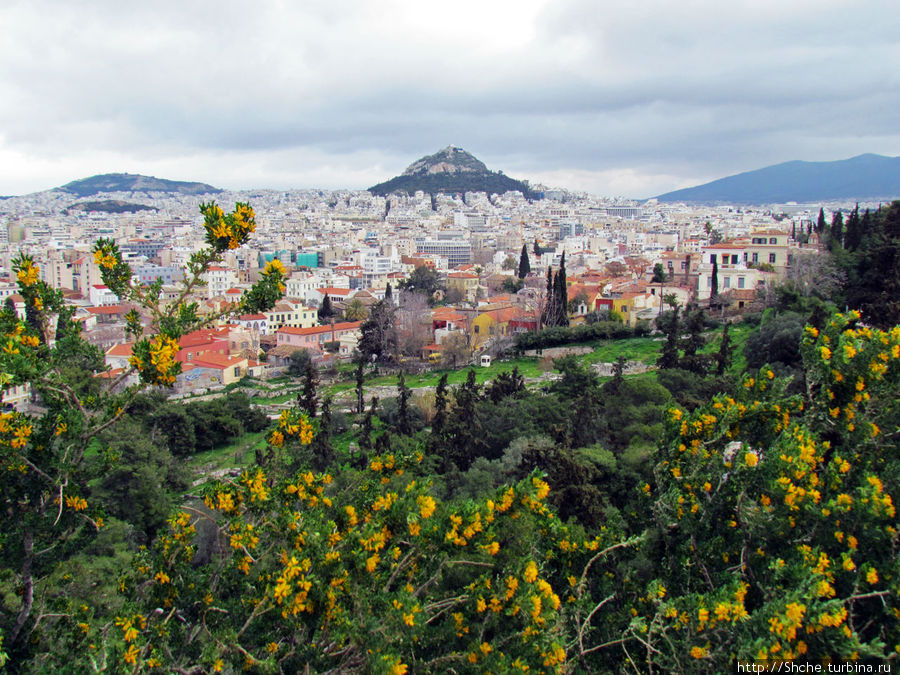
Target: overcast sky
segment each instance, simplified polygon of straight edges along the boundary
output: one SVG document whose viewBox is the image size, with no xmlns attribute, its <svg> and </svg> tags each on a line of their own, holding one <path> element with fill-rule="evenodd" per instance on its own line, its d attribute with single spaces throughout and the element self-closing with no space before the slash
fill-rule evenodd
<svg viewBox="0 0 900 675">
<path fill-rule="evenodd" d="M 206 182 L 225 188 L 364 188 L 396 175 L 416 159 L 451 144 L 467 149 L 492 168 L 516 177 L 607 196 L 643 197 L 792 159 L 833 160 L 868 152 L 900 156 L 900 13 L 894 0 L 542 0 L 437 2 L 426 0 L 156 0 L 138 3 L 120 0 L 1 0 L 0 21 L 0 194 L 23 194 L 99 173 L 127 172 Z"/>
</svg>

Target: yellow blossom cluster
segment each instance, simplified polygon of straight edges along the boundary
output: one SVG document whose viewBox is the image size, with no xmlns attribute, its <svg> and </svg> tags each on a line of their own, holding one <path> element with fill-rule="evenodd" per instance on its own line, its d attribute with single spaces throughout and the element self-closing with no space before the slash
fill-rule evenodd
<svg viewBox="0 0 900 675">
<path fill-rule="evenodd" d="M 256 227 L 255 215 L 253 209 L 246 203 L 236 203 L 234 211 L 226 215 L 222 209 L 214 202 L 200 204 L 200 210 L 204 217 L 204 227 L 206 231 L 207 242 L 218 251 L 237 248 L 244 244 Z"/>
</svg>

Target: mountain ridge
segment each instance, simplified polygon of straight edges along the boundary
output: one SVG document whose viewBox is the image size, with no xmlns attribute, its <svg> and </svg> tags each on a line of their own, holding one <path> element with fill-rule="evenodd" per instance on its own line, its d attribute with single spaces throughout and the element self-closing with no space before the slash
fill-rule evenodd
<svg viewBox="0 0 900 675">
<path fill-rule="evenodd" d="M 757 204 L 796 202 L 814 202 L 842 200 L 891 199 L 900 195 L 900 157 L 891 157 L 869 153 L 841 160 L 818 162 L 794 160 L 732 175 L 703 184 L 658 195 L 656 199 L 663 202 Z"/>
<path fill-rule="evenodd" d="M 501 171 L 492 171 L 472 154 L 459 147 L 450 145 L 431 155 L 424 156 L 409 165 L 400 175 L 367 189 L 375 195 L 386 196 L 394 192 L 404 192 L 411 194 L 420 191 L 431 194 L 440 193 L 479 192 L 502 194 L 511 191 L 520 191 L 527 197 L 535 196 L 527 182 L 513 179 L 507 176 Z"/>
<path fill-rule="evenodd" d="M 223 191 L 219 188 L 200 182 L 177 181 L 138 174 L 120 173 L 106 173 L 72 181 L 54 189 L 75 195 L 81 198 L 112 192 L 162 192 L 185 195 L 215 194 Z"/>
</svg>

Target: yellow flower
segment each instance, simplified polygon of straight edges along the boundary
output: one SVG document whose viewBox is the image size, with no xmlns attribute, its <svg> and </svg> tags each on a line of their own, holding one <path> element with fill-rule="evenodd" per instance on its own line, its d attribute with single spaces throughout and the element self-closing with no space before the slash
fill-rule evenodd
<svg viewBox="0 0 900 675">
<path fill-rule="evenodd" d="M 267 275 L 273 273 L 271 272 L 276 272 L 283 276 L 286 275 L 287 272 L 284 266 L 280 260 L 276 258 L 272 261 L 267 263 L 264 269 L 263 274 Z"/>
<path fill-rule="evenodd" d="M 420 508 L 420 513 L 421 517 L 426 519 L 432 516 L 435 510 L 436 506 L 435 500 L 430 496 L 419 496 L 417 499 L 417 503 Z"/>
<path fill-rule="evenodd" d="M 389 672 L 392 675 L 405 675 L 408 670 L 408 666 L 402 663 L 399 659 L 391 668 Z"/>
<path fill-rule="evenodd" d="M 748 466 L 753 467 L 757 466 L 759 459 L 757 453 L 753 452 L 747 452 L 744 458 L 745 462 Z"/>
<path fill-rule="evenodd" d="M 538 573 L 537 567 L 534 561 L 529 561 L 524 572 L 523 577 L 527 583 L 533 583 L 537 577 Z"/>
<path fill-rule="evenodd" d="M 690 652 L 691 656 L 696 659 L 700 659 L 705 657 L 708 651 L 704 648 L 699 646 L 693 646 Z"/>
<path fill-rule="evenodd" d="M 821 356 L 824 361 L 829 361 L 832 355 L 830 348 L 826 346 L 822 346 L 820 349 Z"/>
<path fill-rule="evenodd" d="M 876 568 L 870 567 L 866 574 L 866 580 L 869 584 L 873 584 L 873 585 L 878 583 L 879 579 Z"/>
<path fill-rule="evenodd" d="M 161 571 L 155 575 L 155 579 L 161 584 L 169 583 L 170 578 L 165 572 Z"/>
<path fill-rule="evenodd" d="M 123 660 L 128 664 L 134 665 L 136 661 L 139 651 L 135 644 L 131 644 L 128 649 L 123 655 Z"/>
</svg>

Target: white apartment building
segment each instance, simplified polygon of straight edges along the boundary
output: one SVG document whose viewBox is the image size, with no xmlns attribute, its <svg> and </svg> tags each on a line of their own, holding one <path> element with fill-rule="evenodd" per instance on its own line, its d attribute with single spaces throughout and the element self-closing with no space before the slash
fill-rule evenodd
<svg viewBox="0 0 900 675">
<path fill-rule="evenodd" d="M 208 270 L 202 277 L 203 281 L 207 284 L 207 291 L 206 295 L 209 299 L 220 296 L 224 296 L 226 291 L 234 286 L 238 283 L 238 277 L 234 270 L 219 266 L 211 266 Z"/>
</svg>

